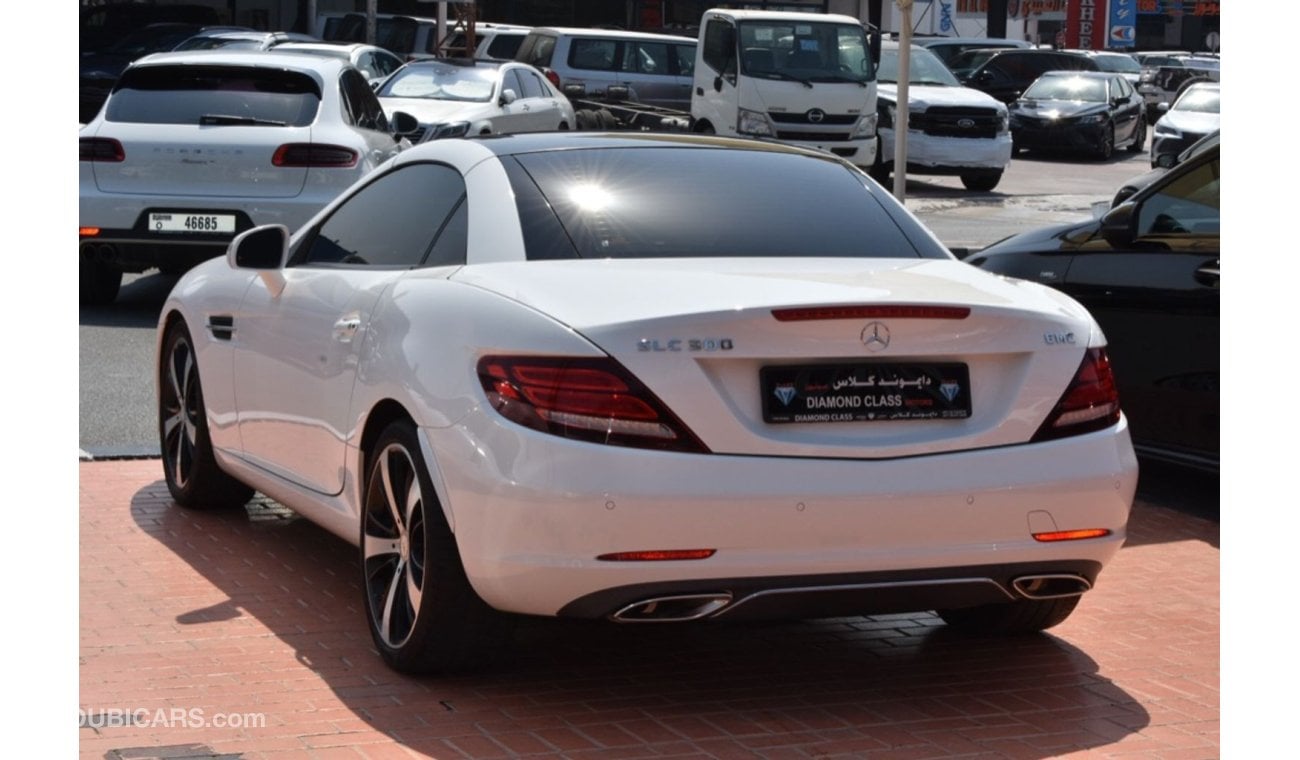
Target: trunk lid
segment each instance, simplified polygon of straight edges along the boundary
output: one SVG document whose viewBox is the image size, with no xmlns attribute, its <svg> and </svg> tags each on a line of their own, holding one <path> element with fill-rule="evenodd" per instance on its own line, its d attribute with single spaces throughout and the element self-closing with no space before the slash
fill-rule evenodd
<svg viewBox="0 0 1300 760">
<path fill-rule="evenodd" d="M 1027 442 L 1066 390 L 1092 338 L 1093 322 L 1084 309 L 1061 294 L 1035 284 L 1004 279 L 952 260 L 880 259 L 674 259 L 625 261 L 595 260 L 486 265 L 461 269 L 453 278 L 510 297 L 564 322 L 615 358 L 653 391 L 714 453 L 859 458 L 901 457 Z M 765 397 L 769 415 L 818 394 L 780 390 L 781 379 L 795 367 L 837 370 L 840 383 L 920 381 L 917 368 L 935 368 L 933 392 L 945 381 L 970 401 L 969 417 L 889 419 L 890 412 L 917 397 L 862 391 L 865 406 L 857 409 L 809 408 L 808 412 L 847 412 L 872 419 L 778 422 L 764 419 Z M 970 311 L 955 319 L 950 307 Z M 847 314 L 843 307 L 871 307 Z M 869 408 L 882 403 L 879 415 Z"/>
</svg>

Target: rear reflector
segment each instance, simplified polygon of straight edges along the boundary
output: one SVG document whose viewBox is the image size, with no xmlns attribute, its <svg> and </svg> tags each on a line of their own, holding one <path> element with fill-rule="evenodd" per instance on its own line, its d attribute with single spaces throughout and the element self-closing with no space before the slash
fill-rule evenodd
<svg viewBox="0 0 1300 760">
<path fill-rule="evenodd" d="M 1105 429 L 1117 423 L 1120 418 L 1120 407 L 1117 389 L 1105 347 L 1088 349 L 1076 374 L 1060 400 L 1031 440 L 1043 441 Z"/>
<path fill-rule="evenodd" d="M 1110 535 L 1110 529 L 1085 529 L 1036 533 L 1032 534 L 1034 539 L 1041 542 L 1055 542 L 1098 538 Z"/>
<path fill-rule="evenodd" d="M 121 162 L 125 160 L 124 148 L 118 140 L 107 138 L 85 137 L 79 139 L 80 161 L 103 162 Z"/>
<path fill-rule="evenodd" d="M 499 413 L 518 424 L 555 435 L 606 444 L 700 453 L 708 451 L 695 435 L 642 384 L 612 358 L 596 359 L 489 356 L 479 360 L 478 373 L 489 402 Z"/>
<path fill-rule="evenodd" d="M 292 143 L 279 146 L 273 155 L 272 162 L 274 166 L 298 168 L 309 167 L 349 168 L 356 165 L 360 155 L 355 151 L 346 147 L 334 145 L 306 143 Z"/>
<path fill-rule="evenodd" d="M 596 559 L 603 561 L 660 561 L 693 560 L 708 559 L 716 553 L 716 549 L 688 549 L 686 550 L 654 550 L 619 552 L 599 555 Z"/>
<path fill-rule="evenodd" d="M 928 306 L 922 305 L 848 305 L 840 306 L 774 309 L 772 313 L 777 320 L 782 322 L 850 319 L 871 319 L 894 318 L 959 320 L 967 318 L 970 313 L 969 307 Z"/>
</svg>

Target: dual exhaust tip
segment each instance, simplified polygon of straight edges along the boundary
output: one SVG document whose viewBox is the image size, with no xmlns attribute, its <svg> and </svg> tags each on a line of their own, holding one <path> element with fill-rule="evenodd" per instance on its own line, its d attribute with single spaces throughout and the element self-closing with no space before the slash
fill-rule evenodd
<svg viewBox="0 0 1300 760">
<path fill-rule="evenodd" d="M 115 263 L 118 257 L 117 250 L 113 244 L 85 244 L 80 247 L 80 256 L 83 261 L 105 264 L 110 264 Z"/>
<path fill-rule="evenodd" d="M 730 592 L 660 596 L 642 600 L 626 605 L 610 616 L 613 621 L 624 623 L 670 622 L 688 622 L 711 616 L 732 604 L 734 595 Z M 1039 574 L 1016 577 L 1011 583 L 1011 587 L 1020 598 L 1032 600 L 1043 600 L 1079 596 L 1091 589 L 1092 585 L 1086 578 L 1071 574 Z M 807 591 L 826 591 L 823 587 Z"/>
</svg>

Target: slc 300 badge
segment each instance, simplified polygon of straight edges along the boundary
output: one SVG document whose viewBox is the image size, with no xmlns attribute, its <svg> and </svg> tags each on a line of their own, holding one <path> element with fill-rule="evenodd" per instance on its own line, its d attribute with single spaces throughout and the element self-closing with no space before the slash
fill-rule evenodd
<svg viewBox="0 0 1300 760">
<path fill-rule="evenodd" d="M 731 338 L 712 338 L 678 339 L 674 338 L 665 340 L 653 339 L 640 339 L 637 344 L 637 350 L 643 352 L 702 352 L 729 351 L 733 349 L 734 344 Z"/>
</svg>

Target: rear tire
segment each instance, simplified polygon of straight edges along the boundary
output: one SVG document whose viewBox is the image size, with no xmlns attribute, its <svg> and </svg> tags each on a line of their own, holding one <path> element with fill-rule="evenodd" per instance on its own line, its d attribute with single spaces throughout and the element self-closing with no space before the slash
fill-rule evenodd
<svg viewBox="0 0 1300 760">
<path fill-rule="evenodd" d="M 965 188 L 972 191 L 983 192 L 992 191 L 1000 182 L 1003 173 L 1000 171 L 996 173 L 967 174 L 961 175 L 961 180 Z"/>
<path fill-rule="evenodd" d="M 159 387 L 158 405 L 160 445 L 165 481 L 174 501 L 180 506 L 193 509 L 210 509 L 231 508 L 243 505 L 253 496 L 254 490 L 226 474 L 217 464 L 212 448 L 193 340 L 184 324 L 178 322 L 169 326 L 164 336 L 158 371 Z"/>
<path fill-rule="evenodd" d="M 946 624 L 959 632 L 975 635 L 1014 635 L 1038 632 L 1053 627 L 1068 618 L 1080 600 L 1079 596 L 1052 599 L 1034 600 L 1024 599 L 1008 603 L 997 603 L 962 609 L 936 611 Z"/>
<path fill-rule="evenodd" d="M 487 658 L 493 649 L 504 645 L 510 632 L 507 617 L 491 608 L 476 595 L 466 576 L 458 550 L 427 471 L 414 425 L 405 419 L 390 423 L 381 433 L 369 455 L 361 524 L 362 582 L 365 609 L 374 644 L 389 667 L 404 673 L 452 672 L 472 668 Z"/>
<path fill-rule="evenodd" d="M 82 260 L 79 264 L 79 304 L 85 306 L 106 306 L 112 304 L 118 295 L 123 277 L 123 271 L 106 263 Z"/>
</svg>

